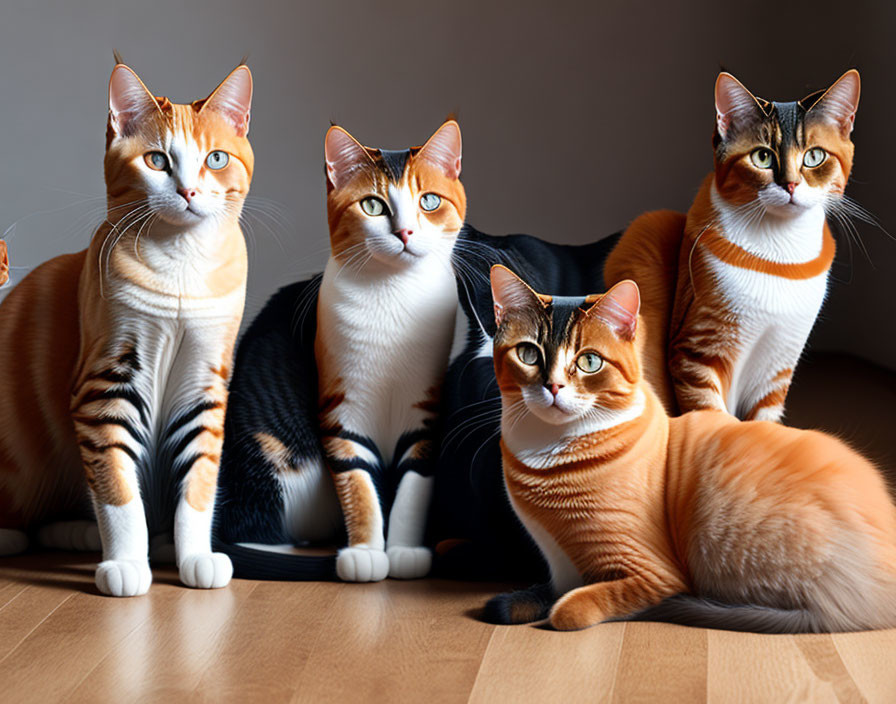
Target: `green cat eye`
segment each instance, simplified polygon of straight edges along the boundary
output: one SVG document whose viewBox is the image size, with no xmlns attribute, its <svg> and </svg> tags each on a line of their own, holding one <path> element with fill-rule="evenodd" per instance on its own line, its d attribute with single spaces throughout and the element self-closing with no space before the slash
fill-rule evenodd
<svg viewBox="0 0 896 704">
<path fill-rule="evenodd" d="M 144 157 L 145 163 L 151 168 L 158 171 L 166 171 L 169 167 L 169 163 L 167 155 L 159 151 L 153 151 L 145 153 Z"/>
<path fill-rule="evenodd" d="M 385 203 L 381 199 L 374 197 L 368 197 L 363 199 L 360 203 L 363 212 L 369 216 L 374 216 L 372 217 L 383 215 L 386 211 Z"/>
<path fill-rule="evenodd" d="M 576 366 L 584 372 L 590 374 L 598 372 L 603 367 L 603 360 L 598 354 L 591 352 L 587 352 L 578 356 L 576 360 Z"/>
<path fill-rule="evenodd" d="M 825 161 L 827 154 L 825 150 L 819 147 L 813 147 L 806 152 L 804 156 L 803 163 L 807 168 L 813 168 L 818 166 Z"/>
<path fill-rule="evenodd" d="M 206 165 L 209 169 L 216 170 L 223 169 L 229 162 L 229 155 L 227 152 L 220 150 L 215 150 L 208 154 L 206 161 Z"/>
<path fill-rule="evenodd" d="M 540 352 L 538 347 L 531 343 L 524 342 L 517 345 L 516 349 L 516 353 L 521 362 L 526 365 L 531 366 L 537 364 L 540 358 Z"/>
<path fill-rule="evenodd" d="M 768 148 L 760 147 L 751 152 L 750 157 L 751 161 L 757 168 L 764 169 L 768 169 L 772 168 L 774 161 L 774 155 Z"/>
<path fill-rule="evenodd" d="M 422 196 L 420 200 L 420 205 L 423 210 L 429 212 L 436 210 L 441 205 L 441 197 L 433 193 L 427 193 Z"/>
</svg>

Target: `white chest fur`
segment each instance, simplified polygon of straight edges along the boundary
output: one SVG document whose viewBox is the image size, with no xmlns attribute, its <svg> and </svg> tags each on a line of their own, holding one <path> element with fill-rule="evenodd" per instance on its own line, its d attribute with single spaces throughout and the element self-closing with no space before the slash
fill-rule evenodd
<svg viewBox="0 0 896 704">
<path fill-rule="evenodd" d="M 439 251 L 404 269 L 385 271 L 374 268 L 354 273 L 331 257 L 327 265 L 321 286 L 319 309 L 319 348 L 328 358 L 317 363 L 339 378 L 346 399 L 340 411 L 344 424 L 365 430 L 384 452 L 390 452 L 399 436 L 415 424 L 414 405 L 426 399 L 428 390 L 440 383 L 446 369 L 453 336 L 457 302 L 457 291 L 448 251 L 444 257 Z"/>
</svg>

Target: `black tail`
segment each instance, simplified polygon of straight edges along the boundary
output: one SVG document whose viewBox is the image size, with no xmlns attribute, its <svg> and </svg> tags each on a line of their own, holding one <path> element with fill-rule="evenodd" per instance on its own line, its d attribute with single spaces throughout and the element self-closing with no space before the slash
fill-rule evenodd
<svg viewBox="0 0 896 704">
<path fill-rule="evenodd" d="M 225 543 L 215 540 L 214 549 L 229 556 L 233 565 L 235 577 L 248 579 L 286 581 L 338 581 L 336 573 L 336 555 L 316 556 L 295 555 Z"/>
<path fill-rule="evenodd" d="M 800 609 L 788 610 L 755 605 L 731 605 L 683 594 L 678 594 L 623 620 L 646 621 L 659 621 L 695 627 L 734 631 L 777 634 L 816 633 L 825 631 L 817 617 L 809 611 Z"/>
</svg>

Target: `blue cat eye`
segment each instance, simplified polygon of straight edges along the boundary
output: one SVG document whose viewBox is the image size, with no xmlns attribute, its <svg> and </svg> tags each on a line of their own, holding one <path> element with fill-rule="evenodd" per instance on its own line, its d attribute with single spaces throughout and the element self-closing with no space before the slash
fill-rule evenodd
<svg viewBox="0 0 896 704">
<path fill-rule="evenodd" d="M 369 216 L 374 217 L 382 215 L 387 212 L 385 204 L 381 199 L 371 196 L 363 199 L 360 203 L 363 212 Z"/>
<path fill-rule="evenodd" d="M 813 147 L 805 153 L 803 161 L 804 165 L 809 168 L 813 168 L 818 166 L 825 161 L 827 154 L 825 150 L 819 147 Z"/>
<path fill-rule="evenodd" d="M 145 153 L 144 158 L 145 162 L 151 169 L 159 171 L 165 171 L 169 169 L 169 161 L 167 155 L 159 151 L 153 151 Z"/>
<path fill-rule="evenodd" d="M 537 364 L 540 358 L 540 352 L 537 346 L 531 343 L 524 342 L 517 345 L 516 349 L 516 353 L 521 362 L 526 365 L 531 366 Z"/>
<path fill-rule="evenodd" d="M 216 170 L 223 169 L 229 162 L 229 155 L 227 152 L 220 150 L 210 152 L 206 159 L 206 165 L 209 169 Z"/>
<path fill-rule="evenodd" d="M 433 193 L 427 193 L 422 196 L 420 200 L 420 205 L 423 210 L 429 212 L 436 210 L 441 205 L 441 197 Z"/>
<path fill-rule="evenodd" d="M 576 360 L 576 366 L 585 373 L 592 374 L 600 370 L 603 366 L 603 360 L 598 354 L 591 352 L 587 352 L 578 356 Z"/>
</svg>

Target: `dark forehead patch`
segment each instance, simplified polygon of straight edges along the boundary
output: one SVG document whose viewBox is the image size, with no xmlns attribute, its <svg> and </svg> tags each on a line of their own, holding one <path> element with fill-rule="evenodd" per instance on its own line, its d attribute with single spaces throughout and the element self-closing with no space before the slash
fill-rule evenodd
<svg viewBox="0 0 896 704">
<path fill-rule="evenodd" d="M 392 182 L 396 183 L 400 181 L 405 169 L 410 154 L 410 150 L 390 150 L 380 149 L 379 153 L 382 159 L 383 165 Z"/>
<path fill-rule="evenodd" d="M 551 302 L 551 317 L 552 341 L 557 345 L 561 344 L 569 329 L 571 321 L 578 310 L 584 307 L 586 301 L 585 297 L 567 296 L 553 296 Z"/>
<path fill-rule="evenodd" d="M 784 103 L 774 102 L 772 116 L 777 119 L 779 130 L 779 135 L 782 151 L 801 144 L 803 140 L 803 118 L 806 112 L 798 102 L 788 102 Z"/>
</svg>

